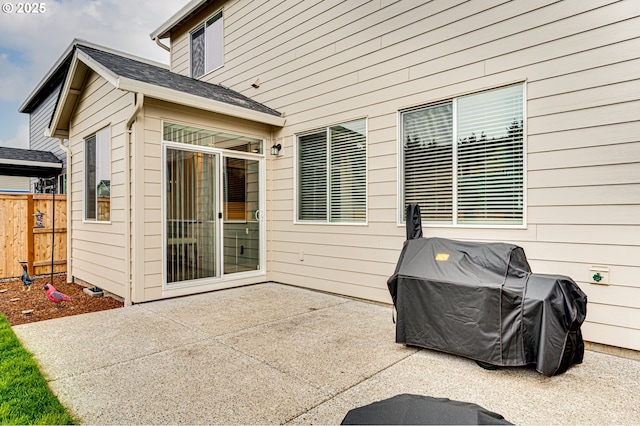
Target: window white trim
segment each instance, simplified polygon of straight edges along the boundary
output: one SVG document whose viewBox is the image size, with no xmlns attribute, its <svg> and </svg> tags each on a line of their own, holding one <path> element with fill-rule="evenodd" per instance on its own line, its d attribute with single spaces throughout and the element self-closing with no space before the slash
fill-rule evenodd
<svg viewBox="0 0 640 426">
<path fill-rule="evenodd" d="M 368 132 L 368 117 L 355 118 L 355 119 L 338 122 L 322 127 L 313 129 L 298 133 L 293 136 L 294 166 L 294 192 L 293 223 L 305 225 L 327 225 L 350 226 L 368 226 L 368 217 L 369 205 L 368 201 L 369 195 L 368 189 L 369 185 L 369 167 L 368 144 L 369 137 Z M 330 131 L 332 127 L 364 120 L 364 133 L 365 137 L 364 156 L 364 221 L 360 222 L 356 222 L 340 221 L 332 222 L 330 218 L 331 204 L 331 182 L 330 178 L 331 166 L 331 153 L 329 145 L 330 141 Z M 299 220 L 299 191 L 300 187 L 299 176 L 300 169 L 299 144 L 299 137 L 321 132 L 325 132 L 327 138 L 326 142 L 327 146 L 326 164 L 327 176 L 326 190 L 327 204 L 327 215 L 326 220 Z"/>
<path fill-rule="evenodd" d="M 112 136 L 111 125 L 107 125 L 83 138 L 82 144 L 83 178 L 83 196 L 82 200 L 83 220 L 84 223 L 91 223 L 110 224 L 112 211 L 111 206 L 113 198 L 111 194 L 112 182 Z M 86 143 L 89 138 L 96 137 L 96 146 L 98 142 L 97 138 L 99 134 L 104 134 L 105 131 L 107 133 L 109 158 L 107 162 L 110 185 L 109 220 L 99 220 L 98 218 L 97 193 L 96 196 L 96 218 L 91 218 L 87 217 L 87 203 L 88 199 L 87 186 L 87 181 L 88 165 L 86 160 L 87 158 L 87 147 Z M 96 149 L 96 156 L 98 156 L 98 152 Z M 95 161 L 99 161 L 97 157 Z"/>
<path fill-rule="evenodd" d="M 224 14 L 223 9 L 219 9 L 205 19 L 197 26 L 189 32 L 189 64 L 190 76 L 193 78 L 200 79 L 224 66 Z M 193 64 L 194 57 L 193 52 L 193 35 L 204 28 L 203 36 L 203 44 L 204 56 L 202 59 L 204 72 L 201 74 L 196 76 L 194 73 Z M 219 28 L 211 31 L 216 31 L 215 35 L 219 35 L 220 39 L 220 43 L 218 47 L 221 49 L 219 53 L 220 57 L 220 65 L 213 64 L 211 65 L 208 63 L 213 59 L 208 55 L 211 55 L 211 50 L 207 46 L 211 41 L 211 36 L 208 37 L 207 29 L 215 24 Z M 219 15 L 218 19 L 213 20 L 213 19 Z M 207 23 L 212 20 L 214 21 L 207 25 Z"/>
<path fill-rule="evenodd" d="M 451 101 L 453 110 L 452 114 L 453 142 L 453 189 L 452 198 L 453 204 L 452 223 L 448 224 L 442 223 L 429 223 L 423 220 L 423 227 L 462 228 L 469 228 L 526 229 L 528 221 L 527 212 L 527 118 L 527 81 L 521 80 L 502 85 L 465 93 L 418 106 L 409 107 L 398 111 L 397 120 L 397 226 L 405 227 L 404 212 L 406 207 L 404 203 L 404 190 L 405 186 L 404 177 L 405 173 L 404 166 L 403 114 L 414 111 L 425 109 L 447 101 Z M 522 93 L 522 173 L 522 224 L 464 224 L 458 223 L 458 175 L 457 171 L 458 159 L 458 138 L 457 134 L 458 106 L 458 100 L 466 96 L 477 94 L 516 85 L 521 85 Z"/>
</svg>

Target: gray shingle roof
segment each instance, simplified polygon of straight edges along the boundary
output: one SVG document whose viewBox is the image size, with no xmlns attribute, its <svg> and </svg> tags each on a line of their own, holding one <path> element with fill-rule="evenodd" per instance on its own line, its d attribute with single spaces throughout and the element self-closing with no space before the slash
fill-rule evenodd
<svg viewBox="0 0 640 426">
<path fill-rule="evenodd" d="M 53 152 L 15 148 L 5 147 L 0 146 L 0 175 L 40 177 L 46 177 L 58 175 L 62 168 L 62 162 Z"/>
<path fill-rule="evenodd" d="M 282 116 L 279 112 L 228 88 L 191 78 L 159 67 L 107 52 L 85 46 L 78 45 L 77 48 L 88 55 L 94 60 L 118 76 L 175 90 L 197 96 L 222 102 L 279 117 Z"/>
</svg>

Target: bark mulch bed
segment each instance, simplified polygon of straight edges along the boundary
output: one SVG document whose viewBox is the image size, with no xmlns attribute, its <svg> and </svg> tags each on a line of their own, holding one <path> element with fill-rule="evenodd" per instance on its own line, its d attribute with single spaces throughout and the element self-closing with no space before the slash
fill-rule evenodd
<svg viewBox="0 0 640 426">
<path fill-rule="evenodd" d="M 59 307 L 49 301 L 43 288 L 45 284 L 51 282 L 51 276 L 35 278 L 29 291 L 23 291 L 23 282 L 19 279 L 0 282 L 0 311 L 5 315 L 12 326 L 27 323 L 74 315 L 123 307 L 123 302 L 107 296 L 95 298 L 82 292 L 84 287 L 74 283 L 66 284 L 66 275 L 55 275 L 53 283 L 56 289 L 70 297 L 71 301 L 61 303 Z M 22 313 L 30 310 L 34 310 L 30 313 Z"/>
</svg>

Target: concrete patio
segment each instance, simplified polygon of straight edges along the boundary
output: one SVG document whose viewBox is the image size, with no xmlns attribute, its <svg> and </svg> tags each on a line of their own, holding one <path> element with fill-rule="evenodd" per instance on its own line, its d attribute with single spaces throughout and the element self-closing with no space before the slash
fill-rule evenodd
<svg viewBox="0 0 640 426">
<path fill-rule="evenodd" d="M 489 371 L 479 368 L 473 361 L 432 351 L 409 348 L 394 343 L 394 328 L 389 307 L 277 284 L 262 284 L 12 327 L 21 341 L 35 356 L 55 395 L 85 424 L 339 424 L 349 409 L 402 393 L 411 393 L 474 402 L 518 424 L 640 424 L 640 362 L 588 351 L 583 364 L 572 367 L 566 374 L 549 378 L 531 369 L 514 368 Z"/>
</svg>

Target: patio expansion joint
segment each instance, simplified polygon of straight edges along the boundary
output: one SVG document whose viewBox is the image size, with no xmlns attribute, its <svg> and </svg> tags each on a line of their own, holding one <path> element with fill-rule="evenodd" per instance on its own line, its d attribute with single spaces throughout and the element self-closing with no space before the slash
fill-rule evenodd
<svg viewBox="0 0 640 426">
<path fill-rule="evenodd" d="M 322 405 L 336 398 L 366 381 L 378 375 L 411 357 L 420 352 L 421 350 L 416 348 L 416 350 L 411 352 L 407 355 L 400 358 L 386 366 L 362 378 L 358 381 L 340 390 L 334 394 L 332 394 L 328 397 L 302 412 L 298 413 L 292 417 L 285 420 L 282 424 L 286 424 L 305 414 Z"/>
<path fill-rule="evenodd" d="M 157 311 L 152 310 L 147 307 L 143 307 L 147 312 L 153 315 L 157 315 L 157 316 L 169 321 L 186 328 L 192 332 L 202 335 L 204 336 L 193 341 L 201 341 L 210 339 L 216 337 L 216 336 L 201 330 L 191 325 L 184 322 L 178 320 L 172 317 Z"/>
<path fill-rule="evenodd" d="M 344 300 L 346 301 L 336 303 L 331 305 L 318 308 L 309 309 L 305 311 L 299 312 L 294 314 L 271 320 L 251 325 L 250 326 L 228 332 L 226 332 L 221 334 L 211 335 L 213 338 L 218 339 L 254 329 L 277 323 L 291 319 L 303 316 L 311 315 L 315 313 L 330 309 L 343 304 L 351 302 L 350 300 Z"/>
<path fill-rule="evenodd" d="M 311 315 L 320 311 L 329 309 L 343 304 L 353 302 L 350 300 L 346 300 L 324 307 L 298 313 L 277 319 L 257 324 L 227 333 L 213 336 L 211 339 L 237 353 L 247 357 L 259 363 L 267 366 L 279 372 L 300 382 L 322 391 L 327 389 L 311 381 L 293 374 L 279 366 L 257 356 L 249 352 L 240 349 L 230 344 L 226 343 L 223 339 L 227 337 L 261 327 L 285 321 L 294 318 Z M 331 399 L 334 396 L 330 396 L 327 400 Z M 381 371 L 389 367 L 385 367 Z M 294 418 L 298 416 L 297 414 Z"/>
<path fill-rule="evenodd" d="M 306 311 L 298 312 L 294 314 L 271 320 L 255 324 L 250 326 L 219 334 L 212 334 L 192 326 L 160 312 L 153 310 L 141 305 L 148 313 L 158 316 L 187 328 L 192 331 L 207 336 L 200 340 L 216 339 L 261 327 L 289 319 L 311 314 L 336 307 L 345 304 L 353 302 L 355 300 L 340 297 L 341 300 L 329 305 L 318 308 L 310 308 Z"/>
<path fill-rule="evenodd" d="M 204 336 L 206 337 L 195 339 L 193 342 L 178 344 L 174 346 L 168 347 L 131 358 L 103 365 L 92 369 L 74 373 L 55 378 L 45 377 L 46 383 L 52 383 L 77 377 L 89 374 L 102 370 L 120 365 L 124 365 L 151 357 L 156 355 L 175 350 L 180 348 L 194 345 L 207 340 L 212 340 L 212 336 Z M 38 368 L 43 371 L 39 363 Z"/>
</svg>

